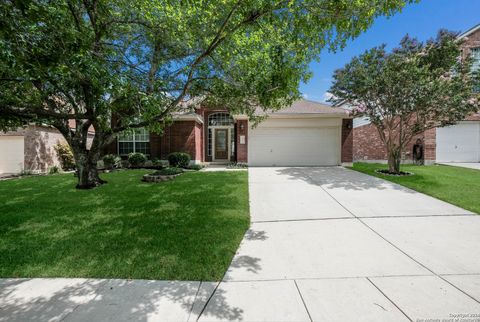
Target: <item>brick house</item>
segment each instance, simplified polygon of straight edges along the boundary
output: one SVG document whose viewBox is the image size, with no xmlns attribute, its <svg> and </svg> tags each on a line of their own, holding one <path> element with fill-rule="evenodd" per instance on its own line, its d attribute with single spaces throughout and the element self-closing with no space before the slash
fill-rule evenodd
<svg viewBox="0 0 480 322">
<path fill-rule="evenodd" d="M 161 136 L 144 130 L 137 130 L 135 134 L 121 136 L 107 148 L 105 152 L 125 156 L 131 152 L 140 152 L 146 154 L 152 159 L 166 160 L 168 155 L 173 152 L 185 152 L 191 155 L 193 163 L 225 163 L 232 162 L 247 163 L 252 166 L 262 166 L 275 165 L 279 166 L 334 165 L 352 162 L 352 120 L 345 109 L 305 100 L 299 100 L 289 107 L 268 115 L 267 119 L 253 129 L 246 115 L 231 115 L 227 109 L 212 109 L 201 106 L 195 107 L 195 111 L 176 115 L 173 124 L 167 128 Z"/>
<path fill-rule="evenodd" d="M 345 109 L 305 100 L 299 100 L 289 107 L 271 114 L 255 128 L 250 124 L 247 115 L 231 115 L 227 109 L 210 109 L 199 105 L 191 112 L 175 115 L 173 123 L 160 135 L 139 128 L 132 134 L 121 135 L 103 152 L 126 156 L 131 152 L 142 152 L 152 159 L 166 160 L 168 155 L 173 152 L 187 152 L 195 163 L 225 163 L 232 162 L 247 163 L 252 166 L 305 166 L 338 165 L 352 162 L 352 120 Z M 16 131 L 0 133 L 0 173 L 15 173 L 25 169 L 45 173 L 51 166 L 60 166 L 54 147 L 58 143 L 64 142 L 62 135 L 54 129 L 46 126 L 29 125 Z"/>
<path fill-rule="evenodd" d="M 402 153 L 402 158 L 404 163 L 409 163 L 413 161 L 413 145 L 420 139 L 424 148 L 424 156 L 425 164 L 432 164 L 436 162 L 480 162 L 480 113 L 474 113 L 455 125 L 441 128 L 430 129 L 414 137 Z M 379 137 L 377 130 L 366 118 L 357 118 L 353 120 L 353 160 L 357 161 L 377 163 L 385 163 L 387 159 L 387 153 L 385 148 Z M 459 35 L 458 38 L 464 41 L 462 57 L 468 57 L 470 54 L 474 61 L 473 68 L 477 70 L 480 69 L 480 24 Z M 350 107 L 345 101 L 336 105 L 350 110 Z"/>
</svg>

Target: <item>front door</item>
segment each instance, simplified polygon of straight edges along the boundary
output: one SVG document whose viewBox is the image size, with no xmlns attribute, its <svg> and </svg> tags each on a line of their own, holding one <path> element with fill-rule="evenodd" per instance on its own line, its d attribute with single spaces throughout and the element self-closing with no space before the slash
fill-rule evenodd
<svg viewBox="0 0 480 322">
<path fill-rule="evenodd" d="M 228 129 L 215 129 L 215 149 L 214 156 L 216 160 L 227 160 L 228 158 Z"/>
</svg>

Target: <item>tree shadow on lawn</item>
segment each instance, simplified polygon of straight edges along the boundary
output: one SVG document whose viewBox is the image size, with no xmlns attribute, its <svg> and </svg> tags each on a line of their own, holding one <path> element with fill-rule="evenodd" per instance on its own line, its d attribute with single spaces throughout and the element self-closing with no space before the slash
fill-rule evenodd
<svg viewBox="0 0 480 322">
<path fill-rule="evenodd" d="M 73 189 L 74 179 L 67 176 L 55 176 L 22 180 L 21 185 L 13 180 L 2 182 L 0 188 L 0 203 L 4 205 L 0 218 L 0 233 L 4 236 L 0 247 L 0 277 L 85 277 L 168 279 L 185 280 L 220 280 L 228 266 L 249 224 L 247 180 L 246 173 L 231 172 L 201 173 L 184 174 L 173 181 L 159 184 L 140 183 L 140 178 L 144 171 L 123 171 L 104 176 L 110 183 L 93 190 L 81 191 Z M 34 188 L 27 200 L 24 195 L 9 192 L 26 186 Z M 68 181 L 70 185 L 66 187 L 64 181 Z"/>
<path fill-rule="evenodd" d="M 288 176 L 292 180 L 302 180 L 312 185 L 323 186 L 328 189 L 332 189 L 339 188 L 347 190 L 353 190 L 357 191 L 368 190 L 384 190 L 389 189 L 400 190 L 406 192 L 413 193 L 415 192 L 387 181 L 368 175 L 363 174 L 355 171 L 337 167 L 295 167 L 293 168 L 283 168 L 276 170 L 277 173 Z"/>
</svg>

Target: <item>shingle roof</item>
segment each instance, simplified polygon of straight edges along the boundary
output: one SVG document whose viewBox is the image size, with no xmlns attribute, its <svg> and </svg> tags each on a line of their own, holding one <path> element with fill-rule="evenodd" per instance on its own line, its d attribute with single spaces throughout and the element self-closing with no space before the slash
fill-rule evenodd
<svg viewBox="0 0 480 322">
<path fill-rule="evenodd" d="M 266 114 L 270 115 L 298 115 L 325 114 L 329 114 L 348 115 L 348 111 L 346 109 L 338 107 L 333 107 L 329 105 L 317 102 L 304 99 L 300 99 L 292 104 L 291 106 L 287 107 L 275 112 L 270 112 Z M 257 110 L 257 114 L 265 114 L 259 107 Z"/>
<path fill-rule="evenodd" d="M 311 116 L 324 114 L 325 115 L 335 115 L 348 117 L 349 113 L 347 109 L 340 107 L 335 107 L 322 103 L 308 100 L 304 99 L 296 100 L 292 105 L 289 106 L 274 112 L 267 112 L 263 111 L 261 107 L 257 107 L 255 113 L 257 115 L 286 115 Z M 189 108 L 185 108 L 179 110 L 174 113 L 174 117 L 175 116 L 198 115 Z M 186 105 L 193 106 L 186 103 L 181 105 L 188 106 Z M 201 105 L 197 105 L 198 108 Z"/>
</svg>

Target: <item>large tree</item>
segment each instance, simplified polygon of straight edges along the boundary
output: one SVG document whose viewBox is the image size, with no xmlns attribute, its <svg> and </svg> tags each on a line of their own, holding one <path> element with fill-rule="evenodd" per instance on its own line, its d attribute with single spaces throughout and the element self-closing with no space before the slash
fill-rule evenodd
<svg viewBox="0 0 480 322">
<path fill-rule="evenodd" d="M 461 43 L 454 33 L 442 30 L 435 39 L 422 42 L 408 36 L 404 37 L 399 47 L 387 52 L 384 45 L 373 48 L 354 58 L 345 66 L 335 72 L 333 84 L 329 91 L 333 96 L 333 102 L 346 102 L 353 106 L 353 115 L 368 118 L 378 131 L 380 140 L 384 143 L 388 156 L 389 172 L 399 173 L 402 153 L 413 137 L 429 129 L 450 125 L 462 120 L 469 114 L 478 110 L 478 93 L 474 90 L 478 83 L 478 76 L 471 68 L 471 60 L 467 57 L 462 58 Z"/>
<path fill-rule="evenodd" d="M 267 110 L 276 110 L 299 97 L 298 85 L 309 78 L 308 63 L 317 58 L 322 48 L 335 49 L 367 28 L 377 16 L 393 14 L 411 0 L 369 0 L 361 1 L 339 0 L 222 0 L 200 1 L 148 0 L 3 0 L 0 6 L 0 124 L 5 130 L 26 122 L 39 122 L 53 126 L 61 132 L 72 149 L 78 172 L 78 188 L 90 188 L 104 183 L 97 174 L 96 165 L 103 147 L 112 142 L 119 132 L 142 127 L 159 132 L 171 121 L 173 114 L 188 107 L 187 101 L 192 98 L 203 99 L 206 104 L 226 106 L 233 110 L 252 116 L 255 105 Z M 90 128 L 96 130 L 91 148 L 87 149 L 87 135 Z M 69 127 L 69 120 L 74 122 L 74 128 Z"/>
</svg>

